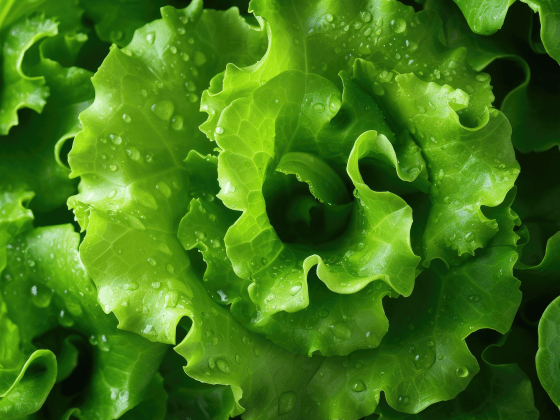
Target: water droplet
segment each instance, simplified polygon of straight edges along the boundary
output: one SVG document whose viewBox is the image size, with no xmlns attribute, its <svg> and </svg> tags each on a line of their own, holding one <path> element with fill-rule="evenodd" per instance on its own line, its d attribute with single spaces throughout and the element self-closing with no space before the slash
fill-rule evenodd
<svg viewBox="0 0 560 420">
<path fill-rule="evenodd" d="M 169 198 L 171 196 L 172 192 L 168 185 L 165 182 L 161 181 L 156 184 L 156 189 L 157 189 L 167 198 Z"/>
<path fill-rule="evenodd" d="M 171 53 L 176 54 L 177 52 L 177 48 L 175 46 L 171 46 L 170 49 Z"/>
<path fill-rule="evenodd" d="M 109 166 L 110 170 L 114 172 L 117 171 L 118 167 L 117 166 L 112 164 L 112 165 Z"/>
<path fill-rule="evenodd" d="M 153 44 L 155 39 L 155 33 L 153 32 L 151 32 L 146 35 L 146 40 L 149 44 Z"/>
<path fill-rule="evenodd" d="M 40 308 L 44 308 L 49 306 L 53 297 L 54 293 L 51 289 L 46 287 L 41 284 L 38 284 L 31 287 L 31 300 L 34 305 Z"/>
<path fill-rule="evenodd" d="M 116 30 L 118 31 L 111 31 L 110 34 L 110 38 L 112 42 L 118 41 L 118 40 L 122 39 L 123 35 L 122 31 Z"/>
<path fill-rule="evenodd" d="M 483 82 L 489 79 L 489 75 L 486 73 L 479 73 L 475 78 L 477 81 L 482 82 Z"/>
<path fill-rule="evenodd" d="M 473 241 L 474 239 L 474 234 L 472 232 L 468 232 L 465 236 L 465 240 L 468 241 Z"/>
<path fill-rule="evenodd" d="M 293 410 L 295 406 L 297 401 L 297 397 L 295 393 L 291 391 L 289 391 L 281 394 L 278 401 L 278 415 L 283 415 L 288 413 Z"/>
<path fill-rule="evenodd" d="M 148 258 L 147 261 L 151 266 L 156 266 L 157 263 L 155 259 L 153 258 Z"/>
<path fill-rule="evenodd" d="M 136 290 L 139 288 L 139 284 L 135 281 L 131 281 L 130 283 L 125 283 L 123 287 L 124 291 L 129 290 L 131 291 Z"/>
<path fill-rule="evenodd" d="M 410 398 L 407 396 L 402 396 L 398 398 L 399 403 L 403 404 L 404 405 L 408 405 L 410 402 Z"/>
<path fill-rule="evenodd" d="M 356 380 L 351 386 L 351 390 L 355 392 L 362 392 L 366 390 L 367 388 L 365 384 L 362 380 Z"/>
<path fill-rule="evenodd" d="M 343 341 L 345 341 L 349 339 L 350 338 L 351 332 L 347 325 L 343 322 L 340 322 L 333 325 L 332 325 L 330 329 L 334 336 L 339 339 Z"/>
<path fill-rule="evenodd" d="M 300 291 L 302 287 L 302 283 L 299 283 L 298 281 L 298 283 L 291 287 L 289 291 L 292 296 L 296 295 Z"/>
<path fill-rule="evenodd" d="M 455 372 L 457 376 L 462 378 L 468 376 L 469 372 L 467 368 L 463 366 L 461 366 L 457 368 Z"/>
<path fill-rule="evenodd" d="M 250 344 L 251 340 L 251 338 L 247 336 L 243 336 L 245 337 L 242 337 L 242 340 L 243 344 L 248 345 Z"/>
<path fill-rule="evenodd" d="M 261 353 L 260 349 L 257 347 L 255 347 L 253 351 L 253 352 L 256 357 L 260 357 Z"/>
<path fill-rule="evenodd" d="M 112 189 L 108 194 L 107 197 L 110 198 L 110 199 L 115 197 L 117 193 L 117 190 L 116 189 Z"/>
<path fill-rule="evenodd" d="M 218 127 L 215 128 L 215 133 L 220 135 L 224 133 L 224 129 L 223 128 L 218 126 Z"/>
<path fill-rule="evenodd" d="M 152 105 L 151 109 L 158 118 L 165 121 L 169 121 L 172 115 L 174 110 L 174 106 L 172 102 L 168 100 L 162 100 Z"/>
<path fill-rule="evenodd" d="M 172 128 L 177 131 L 182 129 L 183 127 L 184 121 L 183 117 L 177 115 L 175 116 L 174 116 L 171 122 Z"/>
<path fill-rule="evenodd" d="M 325 318 L 329 315 L 329 311 L 325 309 L 323 309 L 318 312 L 318 316 L 321 318 Z"/>
<path fill-rule="evenodd" d="M 366 11 L 362 11 L 360 14 L 362 21 L 366 23 L 370 21 L 372 17 L 371 13 Z"/>
<path fill-rule="evenodd" d="M 166 268 L 169 273 L 173 274 L 174 272 L 174 266 L 171 264 L 167 264 Z"/>
<path fill-rule="evenodd" d="M 222 359 L 218 359 L 216 362 L 216 365 L 221 372 L 225 374 L 230 374 L 231 370 L 229 365 L 226 361 Z"/>
<path fill-rule="evenodd" d="M 195 51 L 194 56 L 194 62 L 196 66 L 201 66 L 205 64 L 207 60 L 205 54 L 199 51 Z"/>
<path fill-rule="evenodd" d="M 181 27 L 179 27 L 177 31 L 179 34 L 180 35 L 184 35 L 186 32 L 185 28 Z"/>
<path fill-rule="evenodd" d="M 407 26 L 407 24 L 405 20 L 401 18 L 396 18 L 398 19 L 393 20 L 390 22 L 391 28 L 395 33 L 401 33 L 405 31 Z"/>
<path fill-rule="evenodd" d="M 262 266 L 266 266 L 268 263 L 268 259 L 266 257 L 262 257 L 261 260 L 261 262 Z"/>
<path fill-rule="evenodd" d="M 122 118 L 125 123 L 130 123 L 131 121 L 131 117 L 127 114 L 123 114 Z"/>
<path fill-rule="evenodd" d="M 122 139 L 119 135 L 111 134 L 110 133 L 109 137 L 112 142 L 116 145 L 120 145 L 122 143 Z"/>
<path fill-rule="evenodd" d="M 72 317 L 65 310 L 61 310 L 58 315 L 58 320 L 59 324 L 65 327 L 69 327 L 73 325 L 74 321 Z"/>
<path fill-rule="evenodd" d="M 272 294 L 268 295 L 265 300 L 266 302 L 270 302 L 276 298 L 276 296 L 273 292 Z"/>
<path fill-rule="evenodd" d="M 435 361 L 435 353 L 431 346 L 421 344 L 411 352 L 412 357 L 414 366 L 419 370 L 425 370 L 432 366 Z"/>
<path fill-rule="evenodd" d="M 235 360 L 237 364 L 242 364 L 243 362 L 243 357 L 241 355 L 237 354 L 235 356 Z"/>
<path fill-rule="evenodd" d="M 334 113 L 336 112 L 340 109 L 341 105 L 341 101 L 337 94 L 332 94 L 334 95 L 331 95 L 328 101 L 329 110 Z"/>
<path fill-rule="evenodd" d="M 160 289 L 158 288 L 162 285 L 161 284 L 160 282 L 152 282 L 151 286 L 155 289 Z M 155 266 L 155 262 L 154 260 L 154 264 Z"/>
<path fill-rule="evenodd" d="M 165 306 L 170 308 L 174 308 L 177 305 L 179 297 L 178 293 L 175 291 L 169 291 L 165 296 Z"/>
<path fill-rule="evenodd" d="M 108 341 L 108 339 L 105 335 L 101 335 L 101 340 L 99 340 L 99 347 L 102 351 L 106 352 L 110 351 L 111 347 Z"/>
<path fill-rule="evenodd" d="M 208 360 L 208 365 L 210 369 L 214 369 L 216 366 L 216 364 L 213 358 L 211 357 L 209 357 Z"/>
<path fill-rule="evenodd" d="M 91 335 L 88 340 L 89 342 L 92 346 L 96 346 L 98 344 L 97 337 L 95 335 Z"/>
<path fill-rule="evenodd" d="M 132 147 L 129 148 L 125 150 L 127 154 L 132 160 L 137 161 L 140 159 L 140 153 L 136 148 Z"/>
<path fill-rule="evenodd" d="M 328 22 L 332 22 L 334 18 L 332 14 L 328 13 L 325 16 L 325 17 Z"/>
<path fill-rule="evenodd" d="M 321 103 L 317 103 L 313 105 L 313 109 L 319 113 L 324 112 L 325 108 L 325 106 Z"/>
</svg>

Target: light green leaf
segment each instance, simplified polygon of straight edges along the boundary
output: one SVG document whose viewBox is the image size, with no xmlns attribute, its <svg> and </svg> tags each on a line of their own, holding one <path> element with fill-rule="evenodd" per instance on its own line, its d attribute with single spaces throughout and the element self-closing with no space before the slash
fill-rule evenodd
<svg viewBox="0 0 560 420">
<path fill-rule="evenodd" d="M 502 27 L 509 7 L 516 0 L 454 0 L 461 10 L 469 24 L 470 28 L 477 34 L 488 35 L 492 34 Z"/>
<path fill-rule="evenodd" d="M 222 12 L 203 10 L 201 1 L 195 1 L 187 9 L 177 10 L 169 7 L 162 9 L 163 19 L 155 21 L 138 30 L 129 46 L 122 51 L 114 47 L 93 79 L 96 92 L 95 103 L 80 116 L 84 129 L 76 136 L 69 160 L 73 177 L 81 176 L 80 194 L 68 200 L 82 228 L 88 230 L 81 248 L 81 258 L 99 289 L 99 299 L 107 312 L 113 311 L 120 322 L 120 328 L 136 332 L 151 340 L 169 343 L 174 341 L 175 327 L 179 319 L 190 312 L 187 303 L 193 295 L 191 283 L 196 280 L 188 258 L 176 236 L 177 226 L 189 207 L 188 185 L 197 183 L 187 176 L 183 160 L 192 148 L 207 154 L 213 147 L 196 128 L 205 118 L 198 112 L 200 92 L 209 82 L 211 76 L 222 70 L 229 61 L 246 65 L 256 60 L 255 51 L 263 35 L 246 24 L 235 8 Z"/>
<path fill-rule="evenodd" d="M 40 76 L 32 77 L 25 75 L 22 70 L 22 63 L 25 52 L 34 44 L 46 37 L 57 35 L 57 25 L 54 21 L 39 15 L 21 21 L 13 25 L 2 37 L 2 88 L 0 92 L 0 135 L 6 135 L 11 128 L 18 123 L 17 111 L 22 108 L 29 108 L 40 113 L 45 105 L 46 99 L 49 95 L 49 90 L 45 83 L 44 78 Z"/>
<path fill-rule="evenodd" d="M 560 335 L 558 329 L 560 322 L 560 296 L 549 305 L 543 314 L 539 322 L 539 349 L 536 356 L 536 360 L 537 372 L 541 383 L 555 404 L 560 408 L 560 387 L 559 383 L 560 373 Z"/>
<path fill-rule="evenodd" d="M 57 362 L 53 353 L 47 350 L 38 350 L 26 357 L 20 346 L 20 339 L 18 326 L 13 323 L 8 317 L 5 301 L 0 296 L 0 335 L 2 339 L 0 343 L 0 415 L 6 419 L 20 418 L 35 412 L 42 406 L 55 382 L 57 373 Z"/>
<path fill-rule="evenodd" d="M 95 287 L 86 273 L 80 261 L 77 248 L 79 236 L 70 225 L 30 230 L 16 237 L 8 246 L 8 264 L 3 274 L 1 286 L 2 294 L 11 298 L 5 302 L 12 321 L 19 327 L 22 351 L 35 348 L 31 341 L 59 325 L 66 328 L 75 328 L 88 337 L 91 347 L 94 368 L 88 384 L 83 384 L 88 396 L 79 408 L 84 419 L 110 419 L 117 418 L 140 402 L 152 377 L 156 371 L 166 349 L 165 345 L 152 343 L 137 335 L 117 329 L 116 320 L 110 315 L 105 315 L 97 303 Z M 51 393 L 52 404 L 48 398 L 46 403 L 52 413 L 62 414 L 69 406 L 60 403 L 59 393 L 64 384 L 63 379 Z M 55 368 L 53 380 L 57 377 Z M 66 404 L 74 403 L 70 399 Z"/>
<path fill-rule="evenodd" d="M 313 0 L 302 5 L 286 1 L 254 0 L 249 7 L 257 17 L 261 17 L 262 30 L 269 30 L 269 48 L 262 60 L 248 68 L 242 69 L 229 65 L 225 73 L 214 78 L 209 89 L 203 96 L 202 107 L 208 114 L 208 119 L 200 128 L 213 140 L 221 112 L 236 99 L 248 95 L 263 83 L 285 70 L 299 70 L 322 75 L 340 86 L 338 75 L 340 71 L 350 72 L 357 57 L 379 65 L 389 72 L 393 70 L 399 73 L 413 72 L 423 81 L 451 85 L 467 92 L 470 96 L 469 106 L 460 113 L 470 125 L 476 125 L 492 102 L 493 96 L 488 82 L 477 82 L 477 73 L 465 64 L 465 49 L 446 49 L 438 39 L 441 23 L 433 13 L 426 12 L 414 13 L 413 9 L 393 0 L 340 2 L 332 0 L 326 1 Z"/>
<path fill-rule="evenodd" d="M 510 140 L 511 129 L 505 116 L 497 110 L 487 113 L 485 119 L 478 127 L 468 128 L 461 124 L 456 110 L 468 106 L 469 96 L 462 90 L 423 81 L 412 74 L 389 73 L 385 70 L 358 59 L 355 68 L 355 77 L 364 83 L 369 83 L 373 92 L 379 88 L 377 96 L 395 119 L 410 130 L 425 157 L 433 183 L 430 189 L 432 206 L 424 236 L 424 264 L 437 257 L 451 264 L 464 254 L 474 254 L 474 250 L 485 246 L 490 238 L 497 232 L 497 223 L 483 215 L 481 205 L 493 207 L 501 203 L 520 172 Z"/>
<path fill-rule="evenodd" d="M 539 419 L 539 413 L 534 404 L 531 382 L 525 373 L 515 364 L 493 364 L 487 360 L 486 354 L 490 348 L 501 346 L 503 343 L 490 346 L 481 353 L 482 364 L 480 372 L 475 376 L 467 388 L 454 399 L 449 401 L 434 404 L 421 412 L 414 415 L 402 413 L 396 411 L 383 402 L 378 407 L 376 412 L 380 414 L 379 420 L 457 420 L 466 418 L 474 420 L 515 420 L 521 417 L 528 420 L 535 420 Z"/>
</svg>

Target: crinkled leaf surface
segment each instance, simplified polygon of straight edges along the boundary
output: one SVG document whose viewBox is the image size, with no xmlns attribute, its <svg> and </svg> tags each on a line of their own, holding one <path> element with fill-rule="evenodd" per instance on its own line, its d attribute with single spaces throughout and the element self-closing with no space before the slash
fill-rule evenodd
<svg viewBox="0 0 560 420">
<path fill-rule="evenodd" d="M 495 109 L 487 114 L 485 121 L 477 128 L 468 128 L 461 124 L 455 110 L 467 106 L 469 99 L 464 91 L 447 86 L 424 82 L 411 73 L 394 75 L 370 63 L 358 60 L 354 69 L 358 80 L 371 84 L 373 92 L 378 94 L 393 116 L 402 124 L 409 128 L 423 153 L 433 181 L 430 192 L 433 205 L 424 236 L 424 256 L 426 263 L 437 257 L 449 262 L 466 253 L 473 253 L 475 249 L 483 247 L 497 231 L 496 221 L 485 218 L 480 205 L 495 206 L 502 202 L 507 192 L 511 189 L 520 170 L 510 140 L 510 127 L 504 115 Z"/>
<path fill-rule="evenodd" d="M 135 334 L 117 330 L 114 318 L 103 313 L 97 302 L 95 287 L 85 271 L 79 259 L 77 247 L 79 236 L 70 225 L 29 230 L 15 237 L 8 245 L 8 264 L 2 276 L 1 288 L 3 297 L 10 296 L 6 303 L 8 314 L 19 330 L 22 352 L 29 352 L 35 348 L 34 339 L 44 342 L 50 331 L 59 325 L 65 328 L 76 329 L 86 336 L 92 365 L 104 368 L 93 369 L 89 383 L 82 383 L 80 388 L 70 391 L 71 395 L 79 395 L 81 416 L 85 419 L 112 419 L 118 417 L 139 403 L 166 349 L 166 345 L 150 342 Z M 53 416 L 61 416 L 68 406 L 73 404 L 73 400 L 61 396 L 70 394 L 65 387 L 65 381 L 62 377 L 51 393 L 52 403 L 47 398 L 46 405 Z M 16 408 L 19 403 L 20 395 L 12 402 Z M 67 405 L 60 404 L 63 399 L 68 399 Z M 61 352 L 61 361 L 68 357 Z M 55 364 L 53 381 L 57 376 Z M 80 349 L 85 352 L 83 344 Z"/>
<path fill-rule="evenodd" d="M 189 260 L 176 237 L 176 230 L 181 217 L 186 213 L 190 199 L 187 190 L 197 181 L 188 179 L 183 160 L 191 149 L 210 152 L 211 145 L 196 128 L 203 118 L 198 112 L 200 91 L 209 81 L 209 76 L 222 70 L 227 62 L 250 63 L 256 59 L 263 34 L 249 27 L 233 8 L 226 12 L 202 11 L 202 2 L 196 1 L 186 9 L 163 8 L 163 18 L 145 26 L 137 32 L 129 47 L 123 50 L 113 48 L 93 80 L 97 95 L 94 104 L 80 116 L 84 129 L 76 138 L 69 159 L 73 177 L 81 176 L 81 193 L 69 201 L 87 235 L 81 246 L 81 257 L 87 269 L 99 288 L 99 297 L 105 310 L 116 314 L 122 328 L 134 331 L 154 340 L 173 342 L 178 319 L 190 312 L 187 302 L 193 295 L 190 284 L 194 279 Z"/>
<path fill-rule="evenodd" d="M 95 22 L 95 29 L 100 39 L 107 42 L 115 43 L 120 47 L 124 47 L 132 40 L 135 30 L 146 24 L 160 17 L 160 8 L 174 2 L 163 0 L 119 0 L 115 1 L 105 0 L 87 1 L 89 0 L 81 0 L 80 3 L 85 10 L 87 16 Z"/>
<path fill-rule="evenodd" d="M 298 71 L 282 73 L 254 91 L 250 98 L 239 99 L 222 114 L 219 121 L 217 143 L 223 150 L 219 155 L 218 178 L 222 187 L 219 197 L 228 208 L 243 210 L 243 214 L 225 234 L 226 252 L 238 277 L 253 280 L 249 287 L 249 295 L 259 314 L 251 323 L 267 322 L 266 318 L 283 310 L 290 313 L 306 308 L 309 304 L 307 273 L 316 263 L 318 276 L 333 293 L 346 294 L 358 292 L 372 281 L 382 280 L 399 294 L 410 295 L 419 258 L 414 255 L 410 247 L 409 231 L 412 221 L 411 210 L 402 199 L 390 193 L 376 193 L 364 184 L 358 170 L 358 159 L 367 155 L 377 136 L 375 132 L 358 140 L 351 153 L 348 163 L 346 179 L 351 182 L 359 199 L 355 201 L 348 226 L 340 237 L 315 247 L 301 243 L 292 245 L 281 240 L 269 219 L 266 199 L 268 178 L 285 177 L 274 172 L 286 173 L 285 158 L 297 153 L 305 153 L 314 157 L 299 161 L 300 166 L 291 169 L 302 181 L 311 183 L 310 192 L 327 207 L 344 204 L 328 199 L 308 176 L 307 164 L 318 158 L 330 178 L 343 186 L 343 182 L 324 158 L 336 163 L 335 158 L 341 159 L 328 147 L 339 134 L 332 119 L 342 105 L 340 94 L 335 86 L 320 76 L 306 75 Z M 365 325 L 350 326 L 341 319 L 335 319 L 324 332 L 332 345 L 325 348 L 311 346 L 305 351 L 310 354 L 316 349 L 327 355 L 338 349 L 340 355 L 355 349 L 377 346 L 382 335 L 374 334 L 362 344 L 348 342 L 353 333 L 365 329 Z M 371 323 L 384 318 L 378 307 Z M 352 306 L 352 296 L 342 297 L 345 305 Z M 380 114 L 380 125 L 386 125 Z M 378 141 L 388 141 L 385 136 Z M 281 338 L 277 333 L 269 335 Z M 371 108 L 377 106 L 370 101 Z"/>
<path fill-rule="evenodd" d="M 374 411 L 381 390 L 385 391 L 390 405 L 400 411 L 416 412 L 436 401 L 452 398 L 465 387 L 478 370 L 478 365 L 462 340 L 477 329 L 488 327 L 504 332 L 508 330 L 521 298 L 517 281 L 512 275 L 512 268 L 516 260 L 515 244 L 518 238 L 512 232 L 518 217 L 509 210 L 511 196 L 505 204 L 492 210 L 502 229 L 494 244 L 460 266 L 448 269 L 438 261 L 420 275 L 417 290 L 409 297 L 389 301 L 391 328 L 377 349 L 357 351 L 346 357 L 305 357 L 288 352 L 247 331 L 231 317 L 230 313 L 202 295 L 197 301 L 203 316 L 195 320 L 187 338 L 175 349 L 189 361 L 185 371 L 196 379 L 212 383 L 230 384 L 239 404 L 248 409 L 245 415 L 247 419 L 294 418 L 358 418 Z"/>
<path fill-rule="evenodd" d="M 501 28 L 509 8 L 513 4 L 515 0 L 454 0 L 463 13 L 470 27 L 475 34 L 488 35 L 493 34 Z M 539 0 L 520 0 L 529 6 L 535 13 L 539 13 L 541 27 L 540 34 L 542 42 L 547 53 L 554 59 L 560 63 L 560 22 L 558 15 L 560 10 L 558 5 L 555 1 Z"/>
<path fill-rule="evenodd" d="M 431 419 L 436 420 L 458 419 L 489 420 L 507 419 L 514 420 L 520 418 L 536 420 L 539 418 L 539 412 L 534 406 L 531 382 L 525 373 L 515 364 L 494 364 L 485 357 L 489 349 L 497 346 L 490 346 L 481 355 L 482 362 L 480 371 L 473 379 L 465 391 L 461 393 L 453 400 L 435 404 L 415 415 L 400 413 L 391 408 L 384 401 L 379 405 L 376 411 L 379 415 L 379 420 L 427 420 Z"/>
<path fill-rule="evenodd" d="M 55 382 L 57 373 L 57 363 L 54 354 L 47 350 L 38 350 L 29 355 L 25 355 L 20 348 L 19 328 L 8 317 L 4 297 L 0 296 L 0 331 L 2 339 L 0 343 L 0 414 L 7 419 L 24 417 L 37 411 L 42 406 Z"/>
<path fill-rule="evenodd" d="M 115 312 L 121 327 L 160 341 L 172 343 L 179 318 L 189 317 L 193 324 L 177 351 L 187 360 L 186 373 L 196 380 L 231 387 L 233 398 L 230 414 L 244 413 L 247 419 L 300 418 L 357 418 L 372 413 L 383 390 L 391 407 L 413 414 L 437 401 L 453 398 L 462 391 L 480 368 L 463 340 L 474 330 L 491 327 L 505 333 L 521 300 L 512 271 L 516 258 L 516 236 L 511 232 L 517 220 L 505 200 L 518 171 L 509 140 L 509 127 L 502 114 L 488 109 L 493 98 L 487 77 L 465 65 L 466 50 L 448 49 L 438 41 L 439 23 L 434 13 L 416 13 L 394 1 L 295 4 L 263 1 L 253 1 L 253 9 L 261 18 L 262 31 L 249 27 L 232 12 L 201 12 L 199 1 L 183 11 L 163 8 L 163 18 L 138 30 L 129 48 L 113 49 L 95 77 L 96 101 L 82 116 L 83 130 L 76 138 L 70 159 L 73 175 L 83 178 L 79 195 L 69 200 L 87 237 L 81 245 L 81 257 L 98 288 L 104 310 Z M 327 221 L 347 214 L 344 194 L 331 197 L 321 182 L 328 180 L 333 185 L 346 185 L 348 199 L 357 190 L 348 226 L 328 227 L 332 238 L 355 231 L 359 222 L 375 229 L 375 216 L 389 225 L 379 231 L 406 246 L 406 281 L 370 277 L 398 267 L 367 266 L 368 272 L 349 283 L 328 275 L 346 264 L 337 240 L 310 244 L 275 239 L 276 226 L 268 220 L 267 193 L 287 191 L 301 193 L 285 215 L 307 230 L 318 210 Z M 427 224 L 436 223 L 441 206 L 451 227 L 442 233 L 431 227 L 431 235 L 440 238 L 431 258 L 442 258 L 452 266 L 436 261 L 419 276 L 417 289 L 411 294 L 417 260 L 409 245 L 410 206 L 394 193 L 377 190 L 362 173 L 359 161 L 383 168 L 395 184 L 436 197 L 439 188 L 461 187 L 458 217 L 442 203 L 421 201 L 432 214 Z M 210 144 L 196 131 L 198 98 L 212 75 L 228 68 L 213 79 L 201 107 L 210 115 L 202 130 L 220 146 L 217 177 Z M 208 266 L 201 282 L 182 246 L 201 250 Z M 374 334 L 357 320 L 371 321 L 372 314 L 359 314 L 372 298 L 381 329 Z M 284 248 L 304 258 L 280 257 L 291 264 L 288 274 L 274 260 Z M 387 293 L 395 297 L 383 301 L 391 327 L 377 348 L 384 331 L 381 301 Z M 258 58 L 266 28 L 270 46 L 261 62 L 240 70 Z M 319 345 L 328 355 L 333 342 L 342 356 L 307 356 Z M 310 254 L 301 250 L 314 248 L 332 260 L 315 259 L 299 264 Z M 320 277 L 304 283 L 302 274 L 318 263 Z M 270 241 L 242 242 L 258 233 L 263 225 Z M 255 220 L 240 230 L 241 209 Z M 346 258 L 371 258 L 365 246 Z M 429 146 L 431 131 L 442 139 L 440 146 Z M 212 182 L 200 181 L 200 173 L 214 173 Z M 294 163 L 289 169 L 281 164 L 283 155 Z M 374 255 L 380 261 L 392 256 L 382 251 Z M 403 222 L 390 224 L 390 218 L 401 215 Z M 358 74 L 359 65 L 373 70 Z M 222 189 L 216 200 L 217 178 Z M 463 227 L 475 223 L 473 233 Z M 348 242 L 359 247 L 357 236 Z"/>
</svg>

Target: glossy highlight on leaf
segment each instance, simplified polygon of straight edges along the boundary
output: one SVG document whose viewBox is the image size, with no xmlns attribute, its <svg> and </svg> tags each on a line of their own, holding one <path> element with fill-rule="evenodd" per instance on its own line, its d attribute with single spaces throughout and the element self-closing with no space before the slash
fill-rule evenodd
<svg viewBox="0 0 560 420">
<path fill-rule="evenodd" d="M 0 375 L 0 417 L 9 419 L 150 420 L 328 420 L 419 419 L 447 420 L 556 419 L 560 402 L 558 244 L 560 225 L 558 123 L 557 6 L 540 1 L 278 0 L 6 0 L 0 4 Z"/>
</svg>

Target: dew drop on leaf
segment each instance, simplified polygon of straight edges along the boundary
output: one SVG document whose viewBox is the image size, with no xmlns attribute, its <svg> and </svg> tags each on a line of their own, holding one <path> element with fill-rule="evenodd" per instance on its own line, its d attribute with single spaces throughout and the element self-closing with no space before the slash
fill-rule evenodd
<svg viewBox="0 0 560 420">
<path fill-rule="evenodd" d="M 291 287 L 289 291 L 292 296 L 296 295 L 301 290 L 302 286 L 302 284 L 298 282 L 298 283 Z"/>
<path fill-rule="evenodd" d="M 351 386 L 351 390 L 355 392 L 362 392 L 366 390 L 367 388 L 365 384 L 362 380 L 356 380 Z"/>
<path fill-rule="evenodd" d="M 407 26 L 407 24 L 405 20 L 401 18 L 397 18 L 397 19 L 391 21 L 391 29 L 396 33 L 401 33 L 405 31 Z"/>
<path fill-rule="evenodd" d="M 462 378 L 468 376 L 469 372 L 467 368 L 463 366 L 461 366 L 457 368 L 455 372 L 457 376 Z"/>
<path fill-rule="evenodd" d="M 229 365 L 226 361 L 222 359 L 218 359 L 216 362 L 216 365 L 221 372 L 225 374 L 230 374 L 231 370 Z"/>
<path fill-rule="evenodd" d="M 172 102 L 168 100 L 162 100 L 152 105 L 151 109 L 158 118 L 165 121 L 169 121 L 172 115 L 174 110 L 174 106 Z"/>
<path fill-rule="evenodd" d="M 297 399 L 296 393 L 289 391 L 281 394 L 278 401 L 278 414 L 283 415 L 288 413 L 294 409 Z"/>
<path fill-rule="evenodd" d="M 134 161 L 138 161 L 140 158 L 140 153 L 136 148 L 132 147 L 126 149 L 126 152 L 129 157 Z"/>
<path fill-rule="evenodd" d="M 207 60 L 206 56 L 203 52 L 197 51 L 195 51 L 194 56 L 194 64 L 197 66 L 201 66 L 205 64 Z"/>
<path fill-rule="evenodd" d="M 177 115 L 175 116 L 174 116 L 171 122 L 172 128 L 177 131 L 182 129 L 183 127 L 184 121 L 183 117 Z"/>
</svg>

